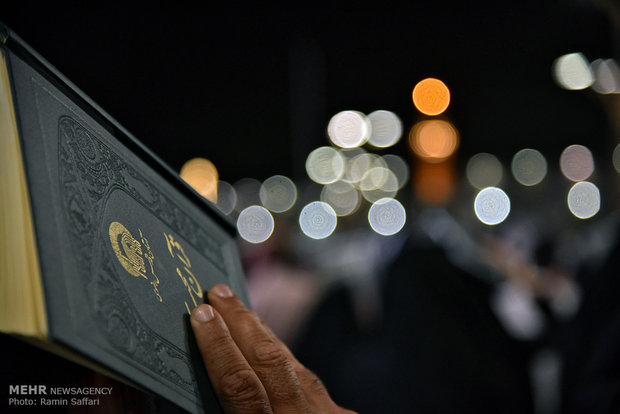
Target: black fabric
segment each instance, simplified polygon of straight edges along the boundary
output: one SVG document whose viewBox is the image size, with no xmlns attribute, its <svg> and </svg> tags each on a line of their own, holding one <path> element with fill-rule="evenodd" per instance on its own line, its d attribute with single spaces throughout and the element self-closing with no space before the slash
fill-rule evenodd
<svg viewBox="0 0 620 414">
<path fill-rule="evenodd" d="M 563 351 L 563 390 L 562 413 L 570 414 L 585 413 L 597 414 L 610 413 L 620 413 L 620 237 L 617 237 L 602 266 L 598 268 L 586 267 L 579 275 L 578 280 L 582 289 L 582 303 L 577 317 L 563 328 L 560 334 L 559 345 Z M 616 229 L 616 234 L 620 236 L 620 225 Z"/>
<path fill-rule="evenodd" d="M 510 339 L 503 331 L 489 308 L 490 285 L 452 265 L 440 249 L 412 238 L 384 276 L 382 295 L 384 305 L 381 323 L 371 333 L 357 330 L 349 292 L 343 288 L 332 292 L 321 305 L 296 350 L 298 357 L 321 377 L 336 402 L 346 407 L 365 413 L 408 412 L 431 413 L 533 413 L 532 397 L 527 372 L 528 351 L 526 346 Z"/>
</svg>

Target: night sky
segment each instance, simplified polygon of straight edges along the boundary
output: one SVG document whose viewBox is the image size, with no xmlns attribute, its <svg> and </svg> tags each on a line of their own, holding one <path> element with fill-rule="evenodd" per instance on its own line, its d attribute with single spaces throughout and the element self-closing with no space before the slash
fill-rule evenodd
<svg viewBox="0 0 620 414">
<path fill-rule="evenodd" d="M 525 147 L 539 148 L 551 160 L 556 160 L 564 146 L 577 143 L 588 145 L 597 153 L 609 152 L 614 144 L 597 96 L 591 91 L 572 92 L 560 89 L 553 81 L 551 70 L 553 60 L 565 53 L 580 51 L 590 60 L 613 57 L 610 26 L 607 17 L 587 1 L 525 1 L 511 3 L 483 1 L 472 6 L 450 1 L 396 3 L 386 2 L 370 7 L 333 5 L 318 7 L 256 5 L 228 1 L 226 6 L 176 4 L 163 7 L 150 5 L 135 6 L 111 2 L 96 6 L 83 2 L 73 6 L 25 1 L 0 8 L 0 19 L 175 170 L 191 157 L 200 156 L 211 159 L 219 169 L 221 179 L 232 182 L 246 176 L 263 180 L 276 173 L 303 179 L 303 164 L 309 151 L 328 142 L 325 131 L 331 115 L 350 108 L 366 113 L 379 109 L 393 110 L 402 120 L 406 130 L 421 117 L 411 104 L 411 90 L 418 81 L 429 76 L 441 78 L 451 90 L 453 100 L 445 116 L 461 131 L 460 165 L 477 152 L 492 152 L 508 163 L 513 152 Z M 403 140 L 391 151 L 410 157 Z"/>
</svg>

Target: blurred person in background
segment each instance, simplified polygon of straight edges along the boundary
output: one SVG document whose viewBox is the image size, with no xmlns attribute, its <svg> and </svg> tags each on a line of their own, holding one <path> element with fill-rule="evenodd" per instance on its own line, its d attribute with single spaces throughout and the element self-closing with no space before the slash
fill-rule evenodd
<svg viewBox="0 0 620 414">
<path fill-rule="evenodd" d="M 561 413 L 611 413 L 620 412 L 620 302 L 617 297 L 620 290 L 620 222 L 617 210 L 609 214 L 596 230 L 607 236 L 600 250 L 582 265 L 575 276 L 581 290 L 581 305 L 575 318 L 562 327 L 558 340 L 563 358 Z M 614 147 L 620 143 L 620 90 L 615 93 L 599 95 L 611 125 Z M 613 29 L 613 43 L 616 62 L 620 57 L 620 3 L 614 0 L 595 1 L 597 6 L 603 8 L 611 21 Z M 614 208 L 618 209 L 617 177 L 613 177 L 615 202 Z"/>
<path fill-rule="evenodd" d="M 366 412 L 419 412 L 586 413 L 620 413 L 620 325 L 620 227 L 614 205 L 610 205 L 612 211 L 582 231 L 580 243 L 575 243 L 570 229 L 555 229 L 538 216 L 539 222 L 527 227 L 521 222 L 502 233 L 491 234 L 473 243 L 481 249 L 479 256 L 470 261 L 455 260 L 448 243 L 434 238 L 428 222 L 415 225 L 396 259 L 380 273 L 375 324 L 362 325 L 355 306 L 356 294 L 344 286 L 331 290 L 317 309 L 295 351 L 301 360 L 317 372 L 337 400 L 346 406 Z M 609 118 L 615 147 L 620 136 L 620 92 L 598 96 Z M 612 22 L 615 48 L 618 53 L 620 26 L 620 4 L 612 0 L 598 2 Z M 455 222 L 450 237 L 462 231 Z M 519 242 L 529 238 L 525 247 Z M 537 235 L 537 228 L 547 231 Z"/>
</svg>

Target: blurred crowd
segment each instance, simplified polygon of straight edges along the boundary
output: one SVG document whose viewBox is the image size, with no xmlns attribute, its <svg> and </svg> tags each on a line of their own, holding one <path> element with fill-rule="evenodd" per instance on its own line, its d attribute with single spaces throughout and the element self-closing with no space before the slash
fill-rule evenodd
<svg viewBox="0 0 620 414">
<path fill-rule="evenodd" d="M 510 220 L 497 227 L 473 233 L 458 221 L 449 207 L 415 206 L 418 210 L 399 234 L 388 238 L 361 226 L 344 230 L 323 241 L 311 240 L 293 228 L 257 246 L 240 241 L 254 310 L 291 346 L 298 357 L 322 378 L 336 402 L 361 412 L 432 412 L 573 413 L 618 412 L 620 405 L 620 307 L 614 295 L 618 292 L 619 228 L 618 215 L 613 209 L 587 225 L 555 232 L 533 215 Z"/>
</svg>

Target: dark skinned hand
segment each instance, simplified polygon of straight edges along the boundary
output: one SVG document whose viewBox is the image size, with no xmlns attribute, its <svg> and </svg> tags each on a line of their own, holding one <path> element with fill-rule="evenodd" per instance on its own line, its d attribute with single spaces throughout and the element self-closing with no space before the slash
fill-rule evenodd
<svg viewBox="0 0 620 414">
<path fill-rule="evenodd" d="M 191 316 L 191 323 L 199 349 L 212 384 L 223 408 L 226 413 L 353 413 L 334 403 L 320 380 L 297 360 L 290 351 L 259 318 L 255 313 L 247 309 L 239 298 L 225 285 L 215 285 L 207 294 L 210 305 L 204 304 L 195 308 Z"/>
</svg>

